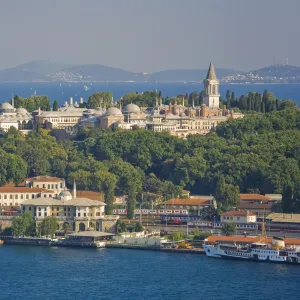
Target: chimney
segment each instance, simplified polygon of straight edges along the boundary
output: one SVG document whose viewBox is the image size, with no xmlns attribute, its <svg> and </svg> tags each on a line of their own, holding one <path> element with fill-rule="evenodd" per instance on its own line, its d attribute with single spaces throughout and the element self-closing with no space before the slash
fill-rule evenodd
<svg viewBox="0 0 300 300">
<path fill-rule="evenodd" d="M 73 189 L 73 193 L 72 191 L 73 199 L 76 198 L 77 195 L 76 182 L 74 178 Z"/>
<path fill-rule="evenodd" d="M 83 102 L 83 97 L 80 97 L 80 104 L 83 104 L 84 100 Z"/>
<path fill-rule="evenodd" d="M 70 99 L 69 104 L 72 105 L 73 105 L 73 97 L 70 97 Z"/>
</svg>

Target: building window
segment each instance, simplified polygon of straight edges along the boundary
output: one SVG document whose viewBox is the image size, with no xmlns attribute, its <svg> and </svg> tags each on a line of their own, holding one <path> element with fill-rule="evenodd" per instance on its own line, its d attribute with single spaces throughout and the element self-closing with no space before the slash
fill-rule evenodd
<svg viewBox="0 0 300 300">
<path fill-rule="evenodd" d="M 27 209 L 29 209 L 30 212 L 31 210 L 31 206 Z"/>
<path fill-rule="evenodd" d="M 82 214 L 78 213 L 78 217 L 82 216 L 80 215 Z"/>
<path fill-rule="evenodd" d="M 13 199 L 13 195 L 10 195 L 10 199 Z"/>
<path fill-rule="evenodd" d="M 34 194 L 31 195 L 32 199 L 34 199 Z"/>
<path fill-rule="evenodd" d="M 66 216 L 66 213 L 64 213 L 64 216 Z"/>
<path fill-rule="evenodd" d="M 21 194 L 20 199 L 23 199 L 23 194 Z"/>
<path fill-rule="evenodd" d="M 86 217 L 86 213 L 84 213 L 84 217 Z"/>
<path fill-rule="evenodd" d="M 59 213 L 57 213 L 56 216 L 59 216 Z"/>
<path fill-rule="evenodd" d="M 26 199 L 29 199 L 29 194 L 26 194 Z"/>
<path fill-rule="evenodd" d="M 59 211 L 59 207 L 57 207 L 56 210 Z"/>
<path fill-rule="evenodd" d="M 15 199 L 18 199 L 18 195 L 15 195 Z"/>
<path fill-rule="evenodd" d="M 64 211 L 66 211 L 66 207 L 64 207 Z"/>
<path fill-rule="evenodd" d="M 7 199 L 7 195 L 4 195 L 4 199 Z"/>
<path fill-rule="evenodd" d="M 44 214 L 45 218 L 47 216 L 47 212 L 45 212 Z"/>
<path fill-rule="evenodd" d="M 38 215 L 41 216 L 41 212 L 40 211 Z"/>
</svg>

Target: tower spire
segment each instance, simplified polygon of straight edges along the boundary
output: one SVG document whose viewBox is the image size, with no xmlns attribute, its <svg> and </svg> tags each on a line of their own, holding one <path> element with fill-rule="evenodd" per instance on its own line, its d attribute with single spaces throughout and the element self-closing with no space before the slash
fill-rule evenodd
<svg viewBox="0 0 300 300">
<path fill-rule="evenodd" d="M 206 78 L 208 80 L 217 80 L 216 73 L 215 74 L 214 64 L 213 66 L 212 61 L 209 66 L 208 72 Z"/>
</svg>

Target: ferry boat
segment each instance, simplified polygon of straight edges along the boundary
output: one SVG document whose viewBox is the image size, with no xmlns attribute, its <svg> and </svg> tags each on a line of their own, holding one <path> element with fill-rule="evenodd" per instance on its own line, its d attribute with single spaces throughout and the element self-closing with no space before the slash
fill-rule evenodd
<svg viewBox="0 0 300 300">
<path fill-rule="evenodd" d="M 265 228 L 264 218 L 263 216 L 262 222 L 262 226 L 260 238 L 258 242 L 255 242 L 245 246 L 233 244 L 215 243 L 209 244 L 204 241 L 203 248 L 207 256 L 210 257 L 229 259 L 244 260 L 266 262 L 272 262 L 288 264 L 296 264 L 300 265 L 300 248 L 296 248 L 296 246 L 286 247 L 284 239 L 277 237 L 273 237 L 271 244 L 266 242 L 267 240 L 267 236 Z"/>
<path fill-rule="evenodd" d="M 283 239 L 274 237 L 271 245 L 267 243 L 263 242 L 256 242 L 249 245 L 242 246 L 234 244 L 234 245 L 219 243 L 212 244 L 208 244 L 204 243 L 203 248 L 207 256 L 211 257 L 227 259 L 246 260 L 252 261 L 271 262 L 290 264 L 300 264 L 300 250 L 295 247 L 286 247 Z"/>
</svg>

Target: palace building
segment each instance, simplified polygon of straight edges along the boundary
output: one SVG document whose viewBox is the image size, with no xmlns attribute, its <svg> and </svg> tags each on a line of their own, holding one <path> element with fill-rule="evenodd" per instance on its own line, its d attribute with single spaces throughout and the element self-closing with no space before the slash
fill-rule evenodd
<svg viewBox="0 0 300 300">
<path fill-rule="evenodd" d="M 14 102 L 12 98 L 12 104 L 5 102 L 0 104 L 0 129 L 5 132 L 6 132 L 12 127 L 13 127 L 20 131 L 24 134 L 26 134 L 33 129 L 33 124 L 34 120 L 32 115 L 28 113 L 26 109 L 20 107 L 20 108 L 15 109 L 14 106 Z"/>
<path fill-rule="evenodd" d="M 105 216 L 104 211 L 105 203 L 100 201 L 82 197 L 77 197 L 76 184 L 74 180 L 74 183 L 72 193 L 67 190 L 62 191 L 57 197 L 42 197 L 29 199 L 22 202 L 21 207 L 21 212 L 29 211 L 32 213 L 33 217 L 37 224 L 41 223 L 47 216 L 55 216 L 59 224 L 57 230 L 62 230 L 67 226 L 72 231 L 85 231 L 88 229 L 92 229 L 98 231 L 106 231 L 115 232 L 115 224 L 119 216 Z"/>
</svg>

